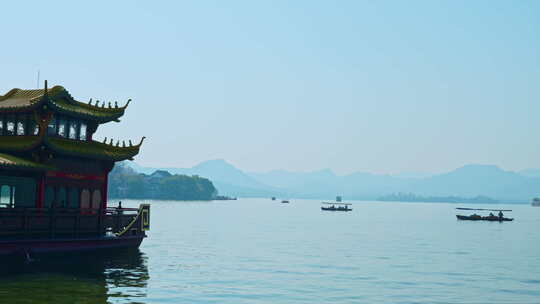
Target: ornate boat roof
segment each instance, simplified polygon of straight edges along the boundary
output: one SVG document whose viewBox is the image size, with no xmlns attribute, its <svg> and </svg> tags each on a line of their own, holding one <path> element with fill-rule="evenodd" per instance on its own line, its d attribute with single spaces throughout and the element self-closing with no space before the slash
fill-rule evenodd
<svg viewBox="0 0 540 304">
<path fill-rule="evenodd" d="M 118 145 L 96 142 L 98 141 L 80 141 L 58 137 L 24 136 L 0 136 L 0 151 L 23 152 L 32 150 L 41 145 L 45 146 L 60 154 L 79 157 L 106 160 L 114 161 L 131 160 L 134 156 L 138 154 L 144 138 L 136 145 Z"/>
<path fill-rule="evenodd" d="M 143 141 L 144 137 L 139 144 L 130 146 L 123 146 L 97 142 L 97 141 L 82 142 L 73 140 L 55 137 L 46 137 L 45 140 L 46 145 L 52 150 L 61 154 L 82 157 L 86 157 L 96 159 L 109 160 L 113 161 L 132 160 L 134 156 L 138 154 Z"/>
<path fill-rule="evenodd" d="M 47 149 L 55 154 L 115 162 L 133 158 L 137 154 L 144 139 L 139 144 L 133 145 L 130 140 L 128 145 L 117 141 L 114 145 L 112 141 L 102 143 L 92 140 L 92 135 L 97 130 L 97 125 L 111 121 L 117 121 L 123 115 L 130 101 L 120 108 L 115 101 L 114 106 L 109 102 L 107 106 L 99 101 L 94 104 L 92 102 L 84 103 L 75 100 L 64 87 L 58 86 L 48 89 L 46 80 L 44 89 L 25 90 L 13 89 L 4 95 L 0 95 L 0 114 L 15 115 L 22 113 L 28 114 L 33 111 L 35 121 L 40 125 L 38 135 L 22 136 L 12 134 L 0 136 L 0 153 L 13 153 L 19 155 L 18 153 L 35 152 L 39 149 Z M 88 125 L 88 130 L 83 139 L 65 138 L 66 134 L 59 134 L 49 135 L 49 128 L 52 116 L 56 113 L 77 119 L 85 120 L 82 122 L 75 122 L 75 132 L 85 124 L 85 133 Z M 7 119 L 8 123 L 15 119 Z M 14 128 L 12 123 L 9 128 Z"/>
<path fill-rule="evenodd" d="M 105 123 L 111 121 L 117 121 L 123 115 L 125 110 L 129 104 L 130 100 L 123 106 L 119 107 L 115 101 L 114 107 L 110 102 L 105 107 L 105 101 L 99 106 L 99 101 L 92 105 L 91 102 L 85 103 L 75 100 L 65 88 L 61 86 L 55 86 L 49 90 L 46 85 L 44 89 L 25 90 L 14 88 L 4 95 L 0 95 L 0 113 L 21 112 L 31 110 L 40 106 L 44 105 L 57 112 L 68 115 L 101 123 Z"/>
</svg>

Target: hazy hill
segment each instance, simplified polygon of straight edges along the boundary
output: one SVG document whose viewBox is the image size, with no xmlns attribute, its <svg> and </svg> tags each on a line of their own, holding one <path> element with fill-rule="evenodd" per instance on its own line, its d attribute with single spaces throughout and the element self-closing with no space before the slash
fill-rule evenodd
<svg viewBox="0 0 540 304">
<path fill-rule="evenodd" d="M 540 169 L 527 169 L 517 172 L 521 175 L 529 177 L 540 177 Z"/>
<path fill-rule="evenodd" d="M 261 196 L 269 196 L 282 194 L 284 191 L 277 188 L 266 185 L 253 178 L 222 159 L 216 159 L 203 162 L 191 168 L 155 168 L 138 166 L 134 161 L 127 164 L 136 171 L 142 173 L 148 174 L 160 169 L 167 171 L 173 174 L 196 175 L 210 179 L 216 187 L 221 195 L 236 196 L 250 196 L 254 197 Z"/>
<path fill-rule="evenodd" d="M 540 178 L 529 177 L 521 175 L 515 172 L 505 171 L 494 165 L 467 165 L 445 174 L 437 175 L 414 183 L 410 189 L 411 192 L 423 195 L 455 195 L 469 197 L 480 195 L 484 195 L 501 200 L 529 200 L 540 192 Z"/>
<path fill-rule="evenodd" d="M 502 170 L 498 167 L 493 165 L 467 165 L 447 173 L 424 177 L 415 177 L 383 175 L 361 172 L 340 176 L 327 169 L 309 172 L 293 172 L 282 170 L 277 170 L 264 173 L 246 173 L 223 160 L 211 160 L 190 168 L 161 168 L 172 173 L 191 175 L 197 175 L 208 178 L 213 182 L 220 194 L 235 196 L 269 197 L 268 196 L 331 199 L 337 195 L 341 195 L 348 199 L 373 199 L 396 193 L 410 193 L 427 197 L 445 197 L 456 196 L 466 198 L 473 198 L 479 196 L 484 196 L 501 201 L 512 202 L 517 201 L 528 202 L 531 198 L 540 195 L 540 177 L 536 177 L 534 170 L 526 170 L 525 174 Z M 144 168 L 131 164 L 134 169 L 140 172 L 153 172 L 158 168 Z"/>
<path fill-rule="evenodd" d="M 471 198 L 479 196 L 485 196 L 504 201 L 528 201 L 540 192 L 540 178 L 536 177 L 529 172 L 528 176 L 509 171 L 505 171 L 493 165 L 467 165 L 447 173 L 421 178 L 406 178 L 387 175 L 381 175 L 359 172 L 343 176 L 338 176 L 327 170 L 304 173 L 298 173 L 283 171 L 273 171 L 266 173 L 250 173 L 251 176 L 268 185 L 281 187 L 298 196 L 307 197 L 332 197 L 338 193 L 349 198 L 366 199 L 374 199 L 378 197 L 394 193 L 413 193 L 425 196 L 457 196 L 467 198 Z"/>
</svg>

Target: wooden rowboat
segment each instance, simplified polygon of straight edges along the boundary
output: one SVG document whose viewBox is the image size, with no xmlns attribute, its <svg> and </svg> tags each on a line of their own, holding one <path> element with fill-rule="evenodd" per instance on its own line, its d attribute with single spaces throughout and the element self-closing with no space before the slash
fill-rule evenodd
<svg viewBox="0 0 540 304">
<path fill-rule="evenodd" d="M 500 222 L 507 221 L 513 221 L 513 218 L 509 218 L 494 216 L 482 216 L 474 214 L 469 216 L 460 215 L 456 215 L 457 219 L 462 220 L 482 221 L 496 221 Z"/>
</svg>

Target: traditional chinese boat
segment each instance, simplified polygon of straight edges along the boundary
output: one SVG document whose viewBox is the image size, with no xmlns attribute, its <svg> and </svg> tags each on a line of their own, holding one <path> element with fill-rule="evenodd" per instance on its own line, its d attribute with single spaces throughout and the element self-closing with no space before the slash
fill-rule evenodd
<svg viewBox="0 0 540 304">
<path fill-rule="evenodd" d="M 137 155 L 144 138 L 137 144 L 110 141 L 98 142 L 92 138 L 99 125 L 114 121 L 118 122 L 128 105 L 121 106 L 89 101 L 85 103 L 75 100 L 65 88 L 58 86 L 48 89 L 46 80 L 44 88 L 29 90 L 13 89 L 4 95 L 0 95 L 0 255 L 21 254 L 27 256 L 32 254 L 118 248 L 137 248 L 146 236 L 145 232 L 149 229 L 150 206 L 143 204 L 136 208 L 108 207 L 107 186 L 109 173 L 117 161 L 130 160 Z"/>
</svg>

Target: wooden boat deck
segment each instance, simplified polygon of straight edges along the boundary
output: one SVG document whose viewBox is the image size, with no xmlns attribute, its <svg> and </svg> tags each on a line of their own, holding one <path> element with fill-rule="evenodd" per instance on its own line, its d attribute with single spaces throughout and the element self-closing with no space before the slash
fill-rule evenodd
<svg viewBox="0 0 540 304">
<path fill-rule="evenodd" d="M 23 251 L 66 251 L 92 249 L 132 246 L 138 247 L 145 236 L 145 232 L 149 227 L 149 205 L 141 205 L 139 209 L 131 208 L 84 209 L 58 208 L 0 208 L 0 255 Z"/>
</svg>

